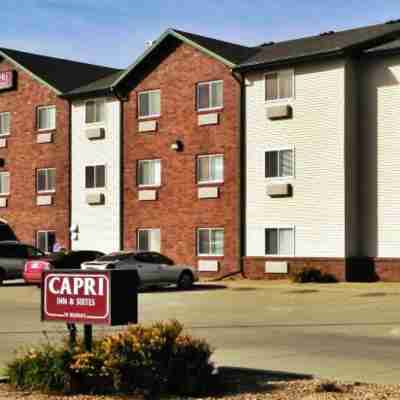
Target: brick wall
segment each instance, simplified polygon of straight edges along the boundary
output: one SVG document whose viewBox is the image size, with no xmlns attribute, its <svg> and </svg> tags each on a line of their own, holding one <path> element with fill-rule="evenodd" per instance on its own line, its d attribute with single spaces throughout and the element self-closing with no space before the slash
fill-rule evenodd
<svg viewBox="0 0 400 400">
<path fill-rule="evenodd" d="M 240 250 L 239 245 L 239 209 L 240 205 L 239 184 L 239 109 L 240 87 L 227 67 L 184 43 L 171 52 L 130 92 L 129 101 L 124 104 L 124 212 L 123 216 L 124 232 L 124 244 L 126 248 L 136 248 L 136 233 L 138 228 L 161 228 L 161 252 L 172 258 L 176 263 L 188 263 L 196 266 L 198 261 L 196 249 L 196 229 L 200 227 L 223 227 L 225 231 L 224 257 L 217 258 L 220 262 L 219 276 L 239 269 Z M 199 200 L 197 196 L 196 169 L 196 157 L 203 154 L 224 154 L 224 183 L 218 186 L 221 194 L 218 199 Z M 198 126 L 195 94 L 197 82 L 222 79 L 224 83 L 224 108 L 219 113 L 219 124 L 211 126 Z M 158 200 L 154 201 L 138 201 L 138 189 L 136 183 L 136 166 L 138 160 L 162 158 L 162 185 L 157 191 Z M 137 92 L 150 89 L 161 89 L 161 115 L 157 120 L 159 128 L 156 133 L 138 133 Z M 183 152 L 173 152 L 169 146 L 178 139 L 183 142 L 184 148 Z"/>
<path fill-rule="evenodd" d="M 343 258 L 292 258 L 286 259 L 266 257 L 244 257 L 244 274 L 247 278 L 254 279 L 285 279 L 292 273 L 297 272 L 305 268 L 316 268 L 322 272 L 334 275 L 338 281 L 346 281 L 346 260 Z M 265 273 L 265 261 L 288 261 L 288 274 Z"/>
<path fill-rule="evenodd" d="M 0 171 L 10 171 L 10 191 L 7 208 L 0 208 L 0 218 L 6 220 L 14 230 L 18 238 L 24 242 L 34 244 L 37 230 L 55 230 L 57 238 L 63 246 L 69 246 L 69 183 L 69 108 L 67 102 L 58 98 L 56 94 L 46 86 L 38 82 L 25 72 L 2 60 L 0 64 L 0 71 L 17 70 L 17 90 L 0 92 L 0 112 L 11 112 L 11 134 L 7 138 L 7 148 L 0 148 L 0 158 L 5 159 L 5 166 Z M 53 198 L 55 203 L 50 206 L 36 206 L 36 168 L 52 167 L 56 169 L 56 192 Z M 56 118 L 56 130 L 53 135 L 53 143 L 40 144 L 36 143 L 37 132 L 36 125 L 36 108 L 43 105 L 56 105 L 57 109 Z"/>
</svg>

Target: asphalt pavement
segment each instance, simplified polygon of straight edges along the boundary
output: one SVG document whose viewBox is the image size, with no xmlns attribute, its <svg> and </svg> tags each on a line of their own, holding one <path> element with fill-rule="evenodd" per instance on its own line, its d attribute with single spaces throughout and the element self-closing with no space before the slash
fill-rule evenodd
<svg viewBox="0 0 400 400">
<path fill-rule="evenodd" d="M 400 383 L 400 313 L 399 309 L 400 284 L 349 284 L 305 285 L 275 282 L 236 281 L 213 284 L 200 284 L 192 291 L 179 291 L 172 288 L 139 293 L 139 319 L 144 323 L 175 318 L 182 322 L 190 333 L 208 340 L 215 349 L 213 358 L 217 365 L 314 375 L 318 377 L 348 381 L 384 383 Z M 59 337 L 66 332 L 65 325 L 40 322 L 40 291 L 35 287 L 29 287 L 14 282 L 0 288 L 0 370 L 12 357 L 16 348 Z M 98 334 L 110 329 L 94 328 Z"/>
</svg>

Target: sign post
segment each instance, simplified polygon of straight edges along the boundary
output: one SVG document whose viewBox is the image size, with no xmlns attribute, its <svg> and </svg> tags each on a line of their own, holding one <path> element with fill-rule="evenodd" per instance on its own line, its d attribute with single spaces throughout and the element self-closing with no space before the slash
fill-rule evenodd
<svg viewBox="0 0 400 400">
<path fill-rule="evenodd" d="M 84 324 L 84 343 L 87 351 L 91 351 L 92 345 L 92 325 L 105 325 L 112 326 L 129 324 L 138 322 L 138 296 L 137 291 L 139 278 L 136 270 L 115 270 L 95 271 L 60 270 L 56 271 L 45 271 L 42 276 L 41 321 L 66 322 L 70 337 L 70 347 L 74 346 L 76 342 L 76 324 Z"/>
</svg>

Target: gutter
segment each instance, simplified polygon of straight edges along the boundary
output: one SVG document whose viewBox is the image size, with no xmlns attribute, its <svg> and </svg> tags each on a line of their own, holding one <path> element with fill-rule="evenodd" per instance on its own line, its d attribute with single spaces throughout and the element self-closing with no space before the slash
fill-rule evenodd
<svg viewBox="0 0 400 400">
<path fill-rule="evenodd" d="M 256 70 L 261 69 L 272 67 L 279 67 L 295 63 L 309 62 L 312 61 L 328 59 L 343 56 L 345 56 L 348 52 L 342 49 L 340 50 L 336 50 L 326 53 L 318 53 L 311 55 L 305 55 L 297 57 L 288 58 L 282 59 L 278 59 L 273 61 L 253 64 L 244 65 L 233 68 L 233 71 L 236 72 L 244 73 Z"/>
</svg>

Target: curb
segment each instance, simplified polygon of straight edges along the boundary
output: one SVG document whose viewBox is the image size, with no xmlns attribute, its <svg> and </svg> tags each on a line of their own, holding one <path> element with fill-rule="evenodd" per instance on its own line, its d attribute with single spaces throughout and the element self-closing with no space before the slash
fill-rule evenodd
<svg viewBox="0 0 400 400">
<path fill-rule="evenodd" d="M 9 377 L 7 376 L 0 376 L 0 384 L 3 383 L 8 383 L 9 381 Z"/>
</svg>

